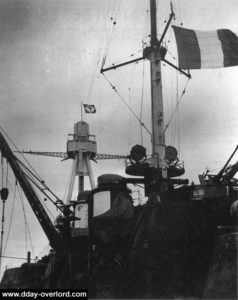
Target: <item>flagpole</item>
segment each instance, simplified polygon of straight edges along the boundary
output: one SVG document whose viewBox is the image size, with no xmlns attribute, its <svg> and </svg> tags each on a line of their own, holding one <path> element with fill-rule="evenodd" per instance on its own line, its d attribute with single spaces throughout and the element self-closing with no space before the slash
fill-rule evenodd
<svg viewBox="0 0 238 300">
<path fill-rule="evenodd" d="M 81 121 L 83 121 L 83 102 L 81 100 Z"/>
</svg>

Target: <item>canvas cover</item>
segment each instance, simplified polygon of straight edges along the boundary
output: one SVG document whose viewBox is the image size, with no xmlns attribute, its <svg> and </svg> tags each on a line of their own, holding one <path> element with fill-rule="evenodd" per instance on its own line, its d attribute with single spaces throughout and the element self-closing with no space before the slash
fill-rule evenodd
<svg viewBox="0 0 238 300">
<path fill-rule="evenodd" d="M 93 218 L 91 220 L 89 224 L 91 234 L 94 240 L 98 243 L 102 245 L 107 245 L 112 243 L 119 242 L 130 234 L 134 226 L 135 222 L 135 218 L 133 206 L 131 198 L 128 194 L 124 192 L 120 192 L 116 197 L 110 209 L 104 213 Z"/>
</svg>

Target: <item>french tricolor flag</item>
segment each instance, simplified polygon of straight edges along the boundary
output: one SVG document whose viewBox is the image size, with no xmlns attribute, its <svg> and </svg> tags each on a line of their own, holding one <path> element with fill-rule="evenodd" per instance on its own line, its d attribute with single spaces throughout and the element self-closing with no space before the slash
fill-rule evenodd
<svg viewBox="0 0 238 300">
<path fill-rule="evenodd" d="M 227 29 L 222 29 L 211 31 L 200 31 L 187 29 L 175 26 L 173 26 L 174 31 L 177 45 L 178 54 L 179 68 L 184 69 L 216 68 L 233 66 L 238 65 L 238 37 L 231 31 Z"/>
</svg>

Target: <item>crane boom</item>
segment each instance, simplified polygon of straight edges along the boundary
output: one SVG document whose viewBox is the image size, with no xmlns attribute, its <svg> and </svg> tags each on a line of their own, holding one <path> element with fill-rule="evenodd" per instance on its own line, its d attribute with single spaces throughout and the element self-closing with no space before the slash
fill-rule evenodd
<svg viewBox="0 0 238 300">
<path fill-rule="evenodd" d="M 66 152 L 49 152 L 33 151 L 16 151 L 16 152 L 24 154 L 28 154 L 37 155 L 44 156 L 55 157 L 64 159 L 68 159 L 69 158 Z"/>
<path fill-rule="evenodd" d="M 66 152 L 49 152 L 31 151 L 15 151 L 24 154 L 40 155 L 43 156 L 55 157 L 60 158 L 67 159 L 69 158 Z M 99 160 L 116 159 L 125 159 L 128 157 L 124 155 L 110 154 L 96 154 L 94 158 L 92 159 Z"/>
<path fill-rule="evenodd" d="M 61 238 L 54 226 L 52 222 L 48 216 L 46 211 L 31 184 L 25 173 L 22 169 L 4 137 L 0 131 L 0 149 L 3 157 L 5 157 L 9 163 L 12 169 L 14 174 L 22 188 L 28 201 L 40 224 L 47 237 L 52 248 L 57 252 L 62 252 L 63 248 Z"/>
<path fill-rule="evenodd" d="M 216 176 L 215 176 L 217 181 L 221 181 L 220 180 L 222 177 L 229 163 L 235 154 L 238 149 L 238 144 L 235 149 L 227 161 L 224 166 Z"/>
</svg>

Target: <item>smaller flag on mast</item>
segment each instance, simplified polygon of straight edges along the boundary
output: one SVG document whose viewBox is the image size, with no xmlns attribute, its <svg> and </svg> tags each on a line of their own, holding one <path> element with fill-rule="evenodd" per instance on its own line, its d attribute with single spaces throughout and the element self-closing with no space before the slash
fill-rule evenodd
<svg viewBox="0 0 238 300">
<path fill-rule="evenodd" d="M 184 69 L 217 68 L 224 67 L 228 67 L 238 65 L 238 37 L 231 31 L 227 29 L 221 29 L 210 31 L 202 31 L 194 30 L 173 26 L 175 36 L 177 45 L 178 56 L 179 64 L 179 68 Z"/>
<path fill-rule="evenodd" d="M 83 104 L 85 113 L 96 113 L 96 109 L 95 105 Z"/>
</svg>

